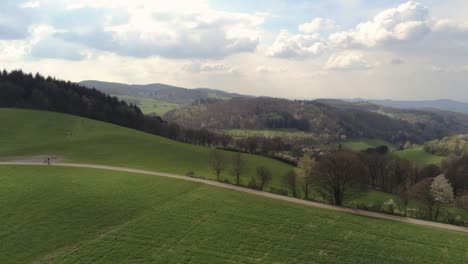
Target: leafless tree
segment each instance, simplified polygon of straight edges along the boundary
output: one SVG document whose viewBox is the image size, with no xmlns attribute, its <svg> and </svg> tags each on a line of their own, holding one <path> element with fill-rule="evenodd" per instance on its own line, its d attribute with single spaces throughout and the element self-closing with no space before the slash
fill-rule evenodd
<svg viewBox="0 0 468 264">
<path fill-rule="evenodd" d="M 247 161 L 240 152 L 236 152 L 233 156 L 231 160 L 231 168 L 232 174 L 236 179 L 236 184 L 239 185 L 240 183 L 240 176 L 246 171 L 247 167 Z"/>
<path fill-rule="evenodd" d="M 263 190 L 264 186 L 270 182 L 272 178 L 272 174 L 270 170 L 267 168 L 263 166 L 261 166 L 257 168 L 257 175 L 259 176 L 260 180 L 260 190 Z"/>
<path fill-rule="evenodd" d="M 218 149 L 215 149 L 211 151 L 209 158 L 209 165 L 210 167 L 214 172 L 216 176 L 218 181 L 220 181 L 220 176 L 223 171 L 224 171 L 228 164 L 228 160 L 226 156 L 225 152 L 222 151 Z"/>
<path fill-rule="evenodd" d="M 362 174 L 362 165 L 360 165 L 360 161 L 357 155 L 349 151 L 335 151 L 323 155 L 319 160 L 318 171 L 319 169 L 318 178 L 324 192 L 328 197 L 334 205 L 341 206 L 344 201 L 345 195 L 353 185 L 359 183 L 359 179 Z"/>
<path fill-rule="evenodd" d="M 296 172 L 293 170 L 291 170 L 284 175 L 284 182 L 290 189 L 293 196 L 293 197 L 297 198 L 298 197 L 297 190 L 297 180 L 298 176 Z"/>
<path fill-rule="evenodd" d="M 427 209 L 427 216 L 429 220 L 432 220 L 434 206 L 436 203 L 431 193 L 431 186 L 433 182 L 434 178 L 425 178 L 411 187 L 409 191 L 412 197 L 423 203 Z"/>
</svg>

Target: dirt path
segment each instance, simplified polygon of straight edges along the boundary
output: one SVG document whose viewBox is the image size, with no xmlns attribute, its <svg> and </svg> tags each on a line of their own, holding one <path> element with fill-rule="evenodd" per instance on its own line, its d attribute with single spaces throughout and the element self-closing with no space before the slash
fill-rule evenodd
<svg viewBox="0 0 468 264">
<path fill-rule="evenodd" d="M 369 217 L 394 221 L 414 224 L 429 227 L 459 232 L 468 233 L 468 228 L 446 224 L 398 216 L 379 213 L 362 210 L 339 207 L 321 203 L 294 198 L 256 190 L 215 181 L 167 173 L 144 170 L 112 166 L 88 164 L 66 163 L 59 162 L 52 165 L 54 166 L 75 167 L 111 170 L 116 171 L 136 173 L 150 175 L 160 176 L 184 180 L 201 183 L 222 188 L 238 191 L 255 195 L 283 201 L 315 207 Z M 35 165 L 48 166 L 38 162 L 31 162 L 19 160 L 15 162 L 0 162 L 0 165 Z"/>
</svg>

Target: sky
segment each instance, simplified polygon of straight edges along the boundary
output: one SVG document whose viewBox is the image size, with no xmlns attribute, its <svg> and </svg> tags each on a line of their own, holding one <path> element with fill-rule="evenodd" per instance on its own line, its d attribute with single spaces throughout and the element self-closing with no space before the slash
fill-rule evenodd
<svg viewBox="0 0 468 264">
<path fill-rule="evenodd" d="M 363 0 L 240 0 L 236 1 L 228 0 L 131 0 L 2 0 L 0 11 L 0 67 L 8 70 L 19 69 L 72 81 L 97 80 L 136 84 L 163 83 L 190 88 L 205 87 L 246 94 L 301 99 L 326 98 L 357 98 L 414 100 L 425 99 L 454 99 L 468 102 L 468 0 L 425 0 L 413 1 L 383 0 L 379 1 Z"/>
</svg>

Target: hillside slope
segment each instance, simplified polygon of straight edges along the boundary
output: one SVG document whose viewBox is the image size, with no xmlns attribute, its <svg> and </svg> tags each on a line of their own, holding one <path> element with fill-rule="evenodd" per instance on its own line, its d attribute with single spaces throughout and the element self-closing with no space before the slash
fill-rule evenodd
<svg viewBox="0 0 468 264">
<path fill-rule="evenodd" d="M 118 83 L 107 82 L 91 80 L 87 80 L 79 83 L 81 85 L 91 88 L 96 88 L 96 89 L 109 94 L 118 95 L 116 96 L 122 95 L 156 99 L 157 100 L 183 105 L 187 105 L 200 100 L 211 98 L 229 99 L 235 97 L 247 97 L 239 94 L 230 93 L 219 90 L 203 88 L 190 89 L 157 83 L 144 85 L 133 85 Z"/>
<path fill-rule="evenodd" d="M 48 155 L 61 157 L 67 161 L 122 166 L 183 174 L 192 171 L 197 176 L 202 176 L 208 178 L 215 178 L 208 165 L 208 158 L 211 150 L 207 148 L 178 142 L 157 136 L 89 119 L 63 114 L 48 112 L 12 109 L 0 109 L 0 119 L 3 123 L 0 127 L 0 158 L 15 156 Z M 243 184 L 247 184 L 255 174 L 256 166 L 264 165 L 273 171 L 275 180 L 272 185 L 282 186 L 280 177 L 293 167 L 278 161 L 255 155 L 246 155 L 248 166 L 246 173 L 241 179 Z M 227 170 L 222 174 L 222 179 L 234 180 Z"/>
<path fill-rule="evenodd" d="M 429 263 L 463 263 L 468 253 L 466 247 L 468 236 L 464 234 L 363 217 L 278 201 L 195 183 L 153 176 L 88 169 L 38 166 L 25 167 L 17 166 L 0 166 L 0 243 L 0 263 L 103 263 L 262 263 Z"/>
<path fill-rule="evenodd" d="M 326 135 L 330 138 L 338 139 L 343 135 L 349 138 L 363 138 L 382 139 L 397 144 L 401 144 L 410 141 L 414 143 L 424 143 L 425 141 L 453 134 L 458 134 L 468 130 L 468 115 L 459 114 L 450 112 L 433 112 L 417 110 L 382 109 L 372 104 L 354 104 L 337 100 L 297 101 L 269 98 L 235 98 L 228 100 L 203 103 L 182 108 L 166 113 L 165 118 L 184 126 L 199 128 L 204 127 L 214 129 L 274 129 L 283 128 L 303 130 L 318 135 Z"/>
<path fill-rule="evenodd" d="M 369 102 L 380 105 L 389 107 L 405 109 L 436 109 L 448 111 L 458 112 L 468 114 L 468 103 L 445 99 L 437 100 L 424 100 L 410 101 L 388 100 L 362 99 L 354 99 L 349 101 L 358 102 Z"/>
</svg>

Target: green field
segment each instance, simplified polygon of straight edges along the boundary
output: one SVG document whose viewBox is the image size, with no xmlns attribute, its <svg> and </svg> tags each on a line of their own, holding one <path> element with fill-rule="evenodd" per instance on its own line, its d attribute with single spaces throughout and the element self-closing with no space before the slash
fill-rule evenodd
<svg viewBox="0 0 468 264">
<path fill-rule="evenodd" d="M 0 264 L 19 263 L 195 263 L 390 263 L 465 263 L 468 258 L 468 235 L 407 224 L 374 219 L 278 201 L 196 183 L 160 177 L 99 170 L 45 166 L 0 166 Z"/>
<path fill-rule="evenodd" d="M 434 164 L 438 165 L 442 164 L 441 163 L 446 157 L 434 155 L 426 152 L 427 151 L 424 151 L 423 147 L 417 147 L 413 148 L 400 151 L 394 152 L 393 154 L 401 158 L 413 161 L 422 165 Z"/>
<path fill-rule="evenodd" d="M 384 145 L 388 146 L 390 150 L 391 149 L 395 147 L 390 143 L 386 141 L 377 139 L 362 139 L 356 140 L 352 139 L 354 140 L 348 140 L 342 143 L 343 147 L 343 148 L 348 149 L 354 151 L 361 151 L 365 150 L 369 148 L 373 148 Z"/>
<path fill-rule="evenodd" d="M 244 129 L 231 129 L 227 130 L 224 130 L 224 133 L 236 137 L 260 136 L 269 138 L 278 137 L 294 139 L 305 139 L 314 138 L 314 134 L 304 132 L 297 130 L 280 130 L 282 129 L 274 130 L 264 130 Z"/>
<path fill-rule="evenodd" d="M 60 156 L 66 161 L 127 167 L 182 174 L 192 171 L 198 176 L 214 179 L 215 177 L 208 164 L 210 149 L 203 147 L 181 143 L 138 131 L 88 119 L 64 114 L 28 110 L 8 109 L 0 109 L 0 119 L 3 123 L 0 127 L 0 159 L 11 156 L 52 155 Z M 281 178 L 288 170 L 292 169 L 291 166 L 278 161 L 255 155 L 246 155 L 248 166 L 246 173 L 241 178 L 241 183 L 247 184 L 256 173 L 256 167 L 262 165 L 268 167 L 273 172 L 274 180 L 271 185 L 279 188 L 283 185 Z M 234 181 L 231 174 L 226 171 L 222 174 L 222 179 Z"/>
<path fill-rule="evenodd" d="M 150 98 L 147 98 L 131 96 L 118 95 L 117 97 L 122 100 L 126 101 L 128 103 L 136 104 L 142 111 L 145 114 L 154 114 L 154 113 L 160 116 L 162 116 L 169 111 L 181 107 L 181 105 L 173 103 L 163 101 Z"/>
</svg>

